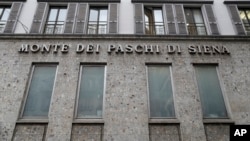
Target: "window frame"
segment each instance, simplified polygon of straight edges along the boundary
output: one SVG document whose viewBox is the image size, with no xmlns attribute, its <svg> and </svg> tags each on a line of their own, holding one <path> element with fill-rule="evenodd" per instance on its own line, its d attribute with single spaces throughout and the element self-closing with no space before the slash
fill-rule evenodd
<svg viewBox="0 0 250 141">
<path fill-rule="evenodd" d="M 2 32 L 0 30 L 0 34 L 1 33 L 3 33 L 7 24 L 8 19 L 11 13 L 11 9 L 12 5 L 2 5 L 1 4 L 0 9 L 3 9 L 2 13 L 0 13 L 0 21 L 2 21 L 2 18 L 7 8 L 8 10 L 9 8 L 9 11 L 7 19 L 5 22 L 4 26 L 3 24 L 3 28 Z"/>
<path fill-rule="evenodd" d="M 231 112 L 229 103 L 228 99 L 225 94 L 226 93 L 225 86 L 223 85 L 221 76 L 219 72 L 219 65 L 216 63 L 192 63 L 194 72 L 193 73 L 194 77 L 194 81 L 196 88 L 196 92 L 197 90 L 198 97 L 200 101 L 199 103 L 200 103 L 202 117 L 204 122 L 211 123 L 215 123 L 220 122 L 218 123 L 227 122 L 225 123 L 230 122 L 228 123 L 233 122 L 229 119 L 231 119 Z M 201 99 L 201 96 L 198 84 L 197 75 L 196 66 L 207 66 L 214 67 L 215 69 L 217 78 L 218 78 L 220 89 L 222 96 L 227 116 L 225 117 L 215 117 L 217 118 L 209 117 L 204 117 L 203 114 L 203 107 Z"/>
<path fill-rule="evenodd" d="M 148 104 L 147 109 L 148 107 L 148 112 L 149 122 L 152 123 L 165 123 L 163 122 L 170 123 L 177 123 L 178 125 L 179 121 L 177 119 L 177 115 L 175 103 L 175 95 L 174 95 L 175 93 L 174 84 L 172 68 L 172 64 L 170 63 L 146 63 L 146 64 L 145 68 L 146 66 L 147 83 L 147 90 Z M 148 68 L 149 66 L 158 67 L 168 67 L 170 73 L 171 83 L 172 90 L 173 106 L 174 113 L 173 117 L 151 117 L 150 103 L 150 99 L 149 82 L 149 78 L 148 71 L 149 73 Z"/>
<path fill-rule="evenodd" d="M 28 81 L 26 86 L 25 91 L 24 97 L 23 99 L 21 108 L 19 114 L 19 121 L 26 120 L 41 120 L 43 121 L 48 119 L 48 115 L 47 117 L 43 116 L 39 116 L 25 117 L 23 115 L 29 93 L 29 92 L 31 85 L 32 79 L 34 75 L 35 68 L 36 66 L 51 67 L 56 67 L 54 80 L 52 90 L 50 102 L 48 113 L 49 116 L 49 114 L 51 109 L 52 99 L 54 94 L 56 81 L 57 77 L 58 69 L 58 63 L 35 63 L 31 65 Z"/>
<path fill-rule="evenodd" d="M 144 11 L 143 15 L 144 13 L 143 17 L 144 21 L 143 20 L 144 24 L 144 29 L 145 33 L 143 34 L 148 35 L 165 35 L 166 33 L 165 24 L 164 15 L 164 11 L 163 6 L 157 6 L 143 5 L 143 13 Z M 157 21 L 156 23 L 155 18 L 156 17 L 154 13 L 155 11 L 156 10 L 160 10 L 161 12 L 162 22 L 159 23 L 163 25 L 156 25 Z M 161 34 L 157 34 L 156 31 L 157 31 L 156 28 L 157 26 L 161 26 L 162 27 L 164 31 L 163 32 L 165 33 Z M 146 22 L 145 16 L 148 15 L 145 13 L 149 13 L 150 15 L 151 17 L 152 15 L 152 22 L 150 19 L 149 22 Z M 151 33 L 147 33 L 146 28 L 146 24 L 148 24 L 149 28 L 149 32 L 153 32 Z"/>
<path fill-rule="evenodd" d="M 106 78 L 107 64 L 105 63 L 81 63 L 80 65 L 78 77 L 78 81 L 76 95 L 75 105 L 74 112 L 74 123 L 80 123 L 84 122 L 88 123 L 92 123 L 93 120 L 93 123 L 103 123 L 103 119 L 105 115 L 105 103 L 106 85 Z M 103 93 L 102 108 L 102 115 L 99 117 L 95 116 L 97 117 L 88 116 L 84 117 L 78 117 L 78 109 L 80 93 L 82 75 L 83 67 L 102 67 L 104 68 L 104 72 L 103 89 L 102 95 Z"/>
<path fill-rule="evenodd" d="M 68 11 L 68 7 L 67 3 L 66 5 L 62 4 L 64 5 L 55 5 L 47 4 L 47 6 L 45 8 L 45 15 L 42 20 L 42 21 L 44 20 L 43 24 L 42 25 L 42 34 L 51 35 L 49 34 L 53 35 L 57 35 L 64 34 L 64 31 L 67 18 Z M 53 26 L 53 33 L 46 33 L 46 30 L 48 22 L 50 22 L 49 19 L 50 15 L 50 11 L 52 8 L 57 9 L 56 20 L 54 25 L 53 23 L 54 28 Z M 62 28 L 62 32 L 60 33 L 55 33 L 55 29 L 57 24 L 55 23 L 59 22 L 63 22 L 62 21 L 58 21 L 58 18 L 60 14 L 59 14 L 60 12 L 59 11 L 61 10 L 64 9 L 66 10 L 65 17 L 65 18 L 62 25 L 63 26 Z"/>
<path fill-rule="evenodd" d="M 186 27 L 187 31 L 187 35 L 194 36 L 208 36 L 210 34 L 208 28 L 207 24 L 209 23 L 206 20 L 206 16 L 205 12 L 202 7 L 204 6 L 200 5 L 196 5 L 194 6 L 188 5 L 183 5 L 184 14 L 185 18 Z M 193 11 L 194 9 L 195 11 L 195 9 L 200 11 L 202 17 L 203 25 L 205 26 L 203 26 L 205 29 L 205 34 L 203 35 L 199 35 L 198 31 L 198 27 L 196 25 L 195 28 L 197 34 L 190 34 L 189 29 L 187 24 L 188 24 L 186 13 L 185 10 L 187 9 L 191 10 L 192 14 L 192 18 L 195 22 Z M 191 23 L 194 24 L 198 24 L 196 23 Z"/>
<path fill-rule="evenodd" d="M 86 34 L 89 35 L 102 35 L 104 34 L 104 35 L 108 34 L 109 20 L 109 5 L 102 4 L 98 5 L 94 5 L 88 4 L 88 9 L 87 14 L 88 14 L 86 18 L 87 18 L 86 30 Z M 97 17 L 97 21 L 90 21 L 90 14 L 92 9 L 97 10 L 98 12 Z M 98 20 L 100 19 L 100 11 L 102 10 L 106 10 L 107 12 L 107 21 L 102 21 Z M 99 28 L 100 22 L 106 22 L 106 31 L 107 32 L 103 33 L 100 34 L 99 32 Z M 89 28 L 90 22 L 94 22 L 96 23 L 96 27 L 97 27 L 95 32 L 94 34 L 90 33 L 89 32 Z"/>
<path fill-rule="evenodd" d="M 247 16 L 246 10 L 250 11 L 250 5 L 249 7 L 245 7 L 237 6 L 238 10 L 238 13 L 240 18 L 245 31 L 246 36 L 247 35 L 250 35 L 250 17 Z M 247 22 L 249 30 L 245 30 L 248 28 L 244 25 L 246 24 L 244 23 L 242 17 L 241 19 L 240 12 L 243 11 L 245 16 L 246 16 L 248 23 Z"/>
</svg>

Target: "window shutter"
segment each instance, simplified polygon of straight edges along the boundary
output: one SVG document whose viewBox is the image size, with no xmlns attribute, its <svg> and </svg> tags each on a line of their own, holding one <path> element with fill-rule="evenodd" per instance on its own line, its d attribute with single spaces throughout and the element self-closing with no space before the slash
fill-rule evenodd
<svg viewBox="0 0 250 141">
<path fill-rule="evenodd" d="M 213 10 L 212 5 L 207 4 L 203 6 L 205 7 L 204 8 L 206 12 L 205 12 L 207 16 L 208 25 L 210 26 L 210 31 L 211 35 L 219 35 L 219 31 L 217 23 Z"/>
<path fill-rule="evenodd" d="M 21 11 L 22 3 L 18 2 L 14 2 L 12 5 L 8 20 L 7 21 L 5 28 L 4 33 L 14 33 L 14 29 L 16 25 L 20 11 Z"/>
<path fill-rule="evenodd" d="M 38 3 L 37 9 L 34 17 L 32 26 L 30 32 L 31 33 L 40 33 L 40 30 L 42 25 L 42 21 L 45 14 L 45 10 L 47 6 L 47 3 Z"/>
<path fill-rule="evenodd" d="M 187 33 L 187 28 L 186 26 L 184 12 L 183 5 L 175 5 L 176 16 L 177 24 L 179 26 L 177 26 L 179 30 L 179 34 L 183 34 L 186 35 Z"/>
<path fill-rule="evenodd" d="M 87 4 L 81 3 L 82 4 L 78 4 L 77 18 L 76 23 L 75 33 L 84 33 L 84 30 L 86 22 L 87 6 Z"/>
<path fill-rule="evenodd" d="M 144 34 L 144 24 L 143 19 L 144 13 L 143 4 L 139 3 L 138 3 L 134 5 L 135 7 L 135 33 L 138 34 Z"/>
<path fill-rule="evenodd" d="M 228 7 L 231 14 L 232 21 L 235 26 L 235 28 L 237 32 L 238 35 L 246 35 L 245 32 L 242 22 L 239 15 L 237 5 L 229 5 Z"/>
<path fill-rule="evenodd" d="M 176 29 L 175 20 L 173 8 L 173 5 L 171 4 L 165 4 L 166 19 L 166 21 L 168 29 L 168 33 L 171 34 L 175 34 L 177 33 Z"/>
<path fill-rule="evenodd" d="M 68 6 L 68 10 L 65 26 L 64 33 L 73 33 L 73 29 L 75 17 L 76 9 L 77 4 L 75 3 L 69 3 Z"/>
<path fill-rule="evenodd" d="M 118 33 L 118 4 L 110 4 L 109 7 L 109 33 Z"/>
</svg>

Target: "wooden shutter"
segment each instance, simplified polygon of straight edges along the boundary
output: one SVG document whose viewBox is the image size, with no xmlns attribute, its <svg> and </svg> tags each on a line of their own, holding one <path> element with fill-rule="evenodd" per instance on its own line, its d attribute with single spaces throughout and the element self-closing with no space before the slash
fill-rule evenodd
<svg viewBox="0 0 250 141">
<path fill-rule="evenodd" d="M 73 29 L 75 18 L 76 9 L 77 5 L 76 3 L 69 3 L 68 5 L 68 9 L 66 21 L 65 26 L 64 33 L 73 33 Z"/>
<path fill-rule="evenodd" d="M 177 33 L 176 28 L 174 13 L 173 9 L 173 5 L 171 4 L 165 4 L 165 9 L 166 17 L 166 21 L 165 19 L 168 29 L 168 33 L 171 34 L 175 34 Z"/>
<path fill-rule="evenodd" d="M 84 33 L 84 31 L 86 23 L 87 6 L 87 4 L 83 3 L 79 3 L 81 4 L 78 4 L 78 8 L 76 20 L 76 24 L 75 33 L 80 33 L 78 34 L 83 33 Z"/>
<path fill-rule="evenodd" d="M 38 3 L 37 9 L 34 17 L 32 26 L 30 32 L 31 33 L 40 33 L 41 28 L 43 19 L 45 14 L 45 10 L 47 6 L 47 3 Z"/>
<path fill-rule="evenodd" d="M 109 33 L 113 34 L 118 33 L 118 4 L 112 3 L 114 4 L 109 4 Z"/>
<path fill-rule="evenodd" d="M 228 8 L 231 14 L 232 21 L 235 26 L 235 28 L 237 32 L 238 35 L 246 35 L 242 22 L 239 15 L 237 5 L 228 5 Z"/>
<path fill-rule="evenodd" d="M 144 14 L 143 10 L 144 12 L 143 4 L 139 3 L 138 3 L 134 5 L 135 9 L 135 34 L 144 34 L 144 25 L 143 18 Z"/>
<path fill-rule="evenodd" d="M 187 33 L 187 28 L 186 26 L 184 12 L 183 5 L 178 5 L 180 4 L 176 5 L 175 6 L 176 20 L 179 33 L 180 34 L 182 34 L 186 35 Z"/>
<path fill-rule="evenodd" d="M 208 23 L 208 24 L 210 28 L 209 27 L 211 35 L 218 35 L 220 34 L 219 31 L 217 23 L 213 10 L 212 5 L 208 4 L 205 4 L 203 7 L 205 8 L 203 9 L 207 12 L 205 12 L 207 16 L 206 15 Z"/>
<path fill-rule="evenodd" d="M 4 31 L 4 33 L 14 33 L 14 30 L 19 16 L 20 10 L 21 12 L 22 3 L 18 2 L 14 2 L 11 7 L 11 9 L 8 20 L 7 21 Z"/>
</svg>

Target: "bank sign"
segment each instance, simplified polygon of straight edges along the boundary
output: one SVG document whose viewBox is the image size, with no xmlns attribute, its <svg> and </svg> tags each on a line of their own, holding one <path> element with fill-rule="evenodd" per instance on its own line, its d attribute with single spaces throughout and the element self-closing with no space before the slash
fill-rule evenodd
<svg viewBox="0 0 250 141">
<path fill-rule="evenodd" d="M 92 54 L 94 53 L 98 54 L 102 52 L 121 54 L 125 54 L 123 53 L 129 54 L 133 53 L 140 54 L 160 54 L 161 52 L 165 52 L 169 54 L 180 54 L 184 51 L 182 50 L 186 50 L 191 54 L 208 54 L 206 55 L 212 54 L 214 55 L 219 54 L 223 55 L 227 55 L 231 54 L 227 47 L 223 46 L 215 45 L 191 45 L 184 47 L 179 46 L 181 45 L 172 45 L 168 44 L 164 46 L 144 44 L 140 44 L 136 45 L 128 44 L 124 45 L 116 44 L 103 45 L 97 44 L 78 44 L 74 46 L 70 44 L 22 44 L 19 50 L 19 53 L 56 53 L 60 52 L 65 54 L 69 52 L 70 51 L 74 51 L 79 54 L 84 53 Z"/>
</svg>

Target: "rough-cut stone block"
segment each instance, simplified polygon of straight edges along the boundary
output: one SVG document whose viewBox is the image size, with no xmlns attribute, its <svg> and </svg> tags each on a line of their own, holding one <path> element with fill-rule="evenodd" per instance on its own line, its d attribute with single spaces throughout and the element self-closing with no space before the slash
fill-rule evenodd
<svg viewBox="0 0 250 141">
<path fill-rule="evenodd" d="M 179 125 L 149 125 L 149 131 L 150 141 L 180 141 L 180 134 Z"/>
<path fill-rule="evenodd" d="M 203 127 L 205 127 L 205 129 L 207 141 L 229 141 L 230 131 L 230 125 L 224 124 L 220 125 L 216 124 L 207 124 Z"/>
<path fill-rule="evenodd" d="M 13 136 L 13 141 L 43 141 L 46 133 L 46 124 L 17 124 L 15 129 L 14 138 Z"/>
<path fill-rule="evenodd" d="M 71 141 L 102 141 L 102 135 L 103 125 L 90 125 L 78 124 L 74 124 L 72 128 L 72 130 Z"/>
</svg>

